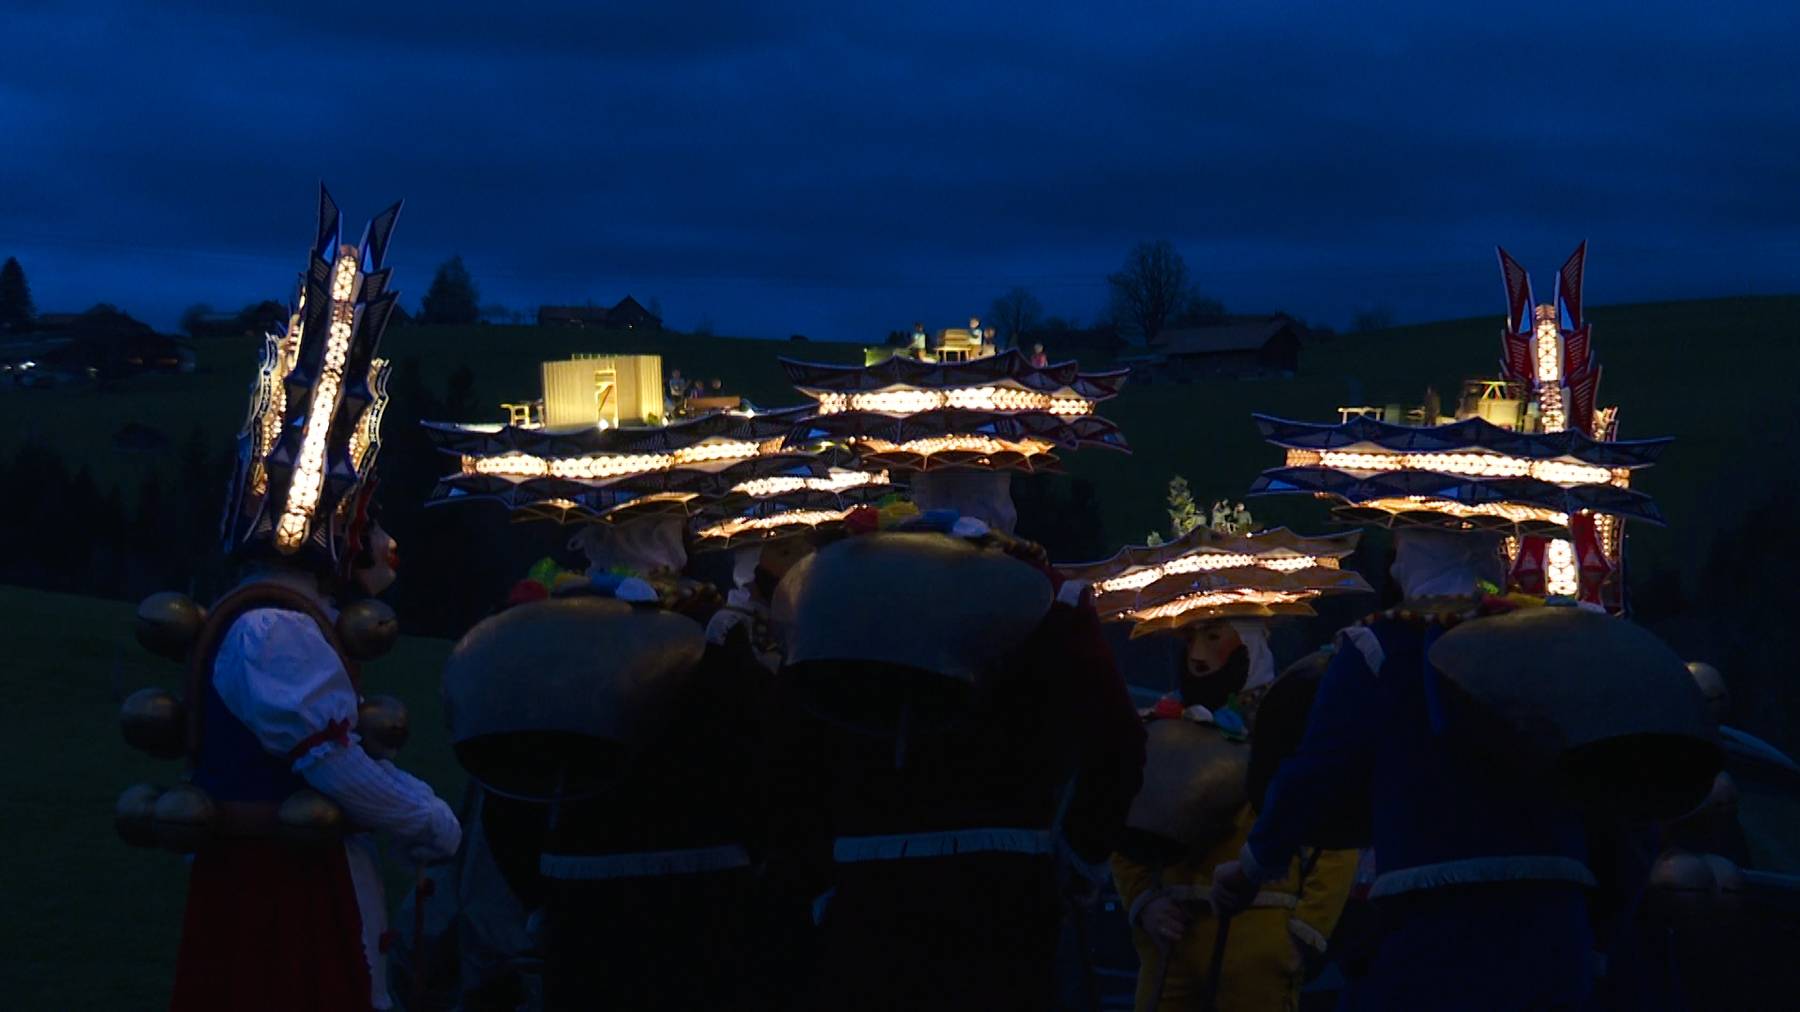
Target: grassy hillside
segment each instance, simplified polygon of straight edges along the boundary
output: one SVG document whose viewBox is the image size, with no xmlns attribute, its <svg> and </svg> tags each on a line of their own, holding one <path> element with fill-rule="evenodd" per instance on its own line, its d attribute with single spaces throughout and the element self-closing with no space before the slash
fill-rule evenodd
<svg viewBox="0 0 1800 1012">
<path fill-rule="evenodd" d="M 199 368 L 196 374 L 143 376 L 114 389 L 0 390 L 0 453 L 10 453 L 21 441 L 40 438 L 59 448 L 72 467 L 88 466 L 103 488 L 118 482 L 129 499 L 146 470 L 171 467 L 181 444 L 197 426 L 215 444 L 242 424 L 259 349 L 255 341 L 210 340 L 197 343 Z M 859 361 L 859 349 L 848 345 L 536 328 L 532 326 L 474 326 L 446 328 L 395 328 L 384 339 L 382 353 L 396 362 L 416 357 L 428 387 L 442 393 L 452 373 L 466 365 L 475 373 L 475 397 L 491 412 L 485 420 L 503 420 L 500 402 L 538 396 L 540 363 L 578 353 L 656 353 L 664 356 L 664 370 L 680 368 L 688 378 L 722 378 L 728 390 L 764 405 L 793 403 L 796 397 L 776 362 L 783 355 L 829 360 Z M 112 435 L 130 421 L 153 426 L 169 437 L 172 446 L 156 453 L 127 453 L 114 449 Z"/>
<path fill-rule="evenodd" d="M 163 1006 L 170 986 L 186 880 L 183 858 L 168 853 L 130 848 L 116 838 L 110 819 L 117 793 L 134 782 L 173 783 L 180 764 L 153 760 L 127 747 L 117 731 L 117 706 L 124 695 L 148 684 L 175 685 L 178 669 L 138 648 L 132 636 L 133 608 L 126 604 L 0 587 L 0 613 L 7 615 L 7 663 L 0 668 L 5 700 L 0 769 L 0 819 L 10 843 L 0 869 L 0 895 L 7 897 L 7 916 L 0 918 L 0 991 L 15 1009 L 149 1009 Z M 399 762 L 426 779 L 455 804 L 462 796 L 462 779 L 448 747 L 436 685 L 448 643 L 408 639 L 367 670 L 370 690 L 396 695 L 409 704 L 415 733 Z M 390 893 L 397 897 L 401 870 L 391 869 Z"/>
<path fill-rule="evenodd" d="M 1666 531 L 1634 524 L 1631 559 L 1639 575 L 1664 565 L 1690 576 L 1716 531 L 1743 512 L 1742 499 L 1766 494 L 1772 480 L 1791 472 L 1796 453 L 1788 436 L 1800 415 L 1784 380 L 1800 371 L 1800 296 L 1603 307 L 1592 311 L 1594 341 L 1602 367 L 1601 403 L 1620 405 L 1623 436 L 1676 436 L 1662 464 L 1644 473 L 1638 486 L 1658 497 L 1670 522 Z M 1279 451 L 1259 441 L 1249 417 L 1255 411 L 1313 420 L 1335 420 L 1338 404 L 1417 402 L 1428 383 L 1452 397 L 1463 379 L 1489 375 L 1498 368 L 1500 320 L 1484 317 L 1347 336 L 1304 349 L 1297 379 L 1133 386 L 1103 410 L 1118 421 L 1135 449 L 1129 458 L 1096 451 L 1070 459 L 1070 471 L 1101 482 L 1107 542 L 1121 544 L 1166 523 L 1160 505 L 1168 477 L 1184 474 L 1201 500 L 1240 495 L 1260 469 L 1278 464 Z M 1268 500 L 1251 508 L 1260 516 L 1323 523 L 1325 512 L 1310 502 Z"/>
<path fill-rule="evenodd" d="M 1642 572 L 1669 566 L 1691 576 L 1699 544 L 1740 509 L 1725 499 L 1758 492 L 1793 453 L 1777 435 L 1793 427 L 1792 398 L 1779 383 L 1800 371 L 1800 297 L 1787 296 L 1603 307 L 1593 310 L 1594 335 L 1603 370 L 1602 403 L 1621 405 L 1625 435 L 1676 435 L 1678 444 L 1641 482 L 1666 506 L 1669 531 L 1634 528 L 1634 562 Z M 1428 383 L 1451 395 L 1464 379 L 1492 373 L 1499 353 L 1498 317 L 1486 316 L 1341 337 L 1303 350 L 1301 374 L 1293 380 L 1216 381 L 1179 385 L 1131 384 L 1104 412 L 1118 420 L 1136 451 L 1130 458 L 1098 451 L 1070 457 L 1069 470 L 1099 482 L 1107 544 L 1136 540 L 1163 523 L 1161 500 L 1168 477 L 1184 474 L 1202 500 L 1242 494 L 1258 470 L 1278 462 L 1277 452 L 1257 441 L 1248 416 L 1256 410 L 1309 419 L 1333 419 L 1338 404 L 1417 400 Z M 205 343 L 197 375 L 145 377 L 121 391 L 12 391 L 0 396 L 0 454 L 33 435 L 47 439 L 75 463 L 88 464 L 103 487 L 120 481 L 128 498 L 146 468 L 172 468 L 180 443 L 196 425 L 215 441 L 241 421 L 255 350 L 250 344 Z M 649 334 L 612 334 L 506 326 L 398 329 L 389 335 L 383 351 L 394 359 L 417 358 L 429 388 L 442 392 L 452 372 L 467 364 L 475 373 L 475 398 L 499 417 L 498 402 L 536 393 L 538 362 L 577 352 L 656 352 L 689 377 L 720 377 L 730 390 L 769 406 L 795 401 L 775 360 L 783 355 L 853 362 L 859 351 L 848 345 Z M 112 448 L 111 434 L 130 420 L 157 426 L 176 444 L 157 454 L 124 454 Z M 1255 508 L 1260 515 L 1318 525 L 1325 515 L 1311 503 L 1273 503 Z"/>
</svg>

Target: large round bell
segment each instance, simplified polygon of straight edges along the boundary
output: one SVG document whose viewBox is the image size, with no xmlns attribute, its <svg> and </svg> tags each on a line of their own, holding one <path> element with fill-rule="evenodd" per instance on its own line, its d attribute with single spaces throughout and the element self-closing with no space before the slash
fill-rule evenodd
<svg viewBox="0 0 1800 1012">
<path fill-rule="evenodd" d="M 1696 850 L 1719 846 L 1721 842 L 1737 836 L 1739 792 L 1735 781 L 1728 772 L 1721 771 L 1715 778 L 1712 788 L 1699 806 L 1668 825 L 1666 832 L 1668 840 L 1674 846 Z"/>
<path fill-rule="evenodd" d="M 1298 751 L 1309 722 L 1313 701 L 1333 655 L 1320 650 L 1290 665 L 1264 691 L 1252 714 L 1250 752 L 1246 779 L 1248 801 L 1259 812 L 1281 763 Z M 1307 845 L 1327 849 L 1356 849 L 1368 845 L 1371 829 L 1371 801 L 1365 794 L 1347 792 L 1332 797 L 1328 810 L 1315 813 L 1312 835 L 1305 841 Z"/>
<path fill-rule="evenodd" d="M 182 757 L 186 751 L 185 709 L 181 700 L 173 693 L 160 687 L 147 687 L 134 692 L 121 704 L 120 723 L 122 735 L 129 745 L 156 758 L 173 759 Z"/>
<path fill-rule="evenodd" d="M 1701 856 L 1708 866 L 1713 880 L 1711 899 L 1715 913 L 1727 917 L 1741 913 L 1745 904 L 1746 882 L 1741 870 L 1735 863 L 1722 855 L 1708 853 Z"/>
<path fill-rule="evenodd" d="M 159 592 L 144 599 L 137 608 L 136 637 L 141 645 L 155 654 L 177 661 L 184 661 L 205 624 L 206 611 L 185 594 L 174 592 Z"/>
<path fill-rule="evenodd" d="M 156 842 L 164 848 L 181 853 L 190 853 L 203 847 L 213 839 L 218 810 L 210 796 L 203 789 L 191 784 L 179 784 L 165 792 L 156 800 L 153 811 L 153 823 Z"/>
<path fill-rule="evenodd" d="M 1705 662 L 1691 661 L 1687 665 L 1690 674 L 1706 702 L 1709 711 L 1715 723 L 1724 723 L 1728 715 L 1730 704 L 1729 690 L 1722 674 L 1716 667 Z"/>
<path fill-rule="evenodd" d="M 138 784 L 127 788 L 115 802 L 115 828 L 122 840 L 131 846 L 151 848 L 159 845 L 154 826 L 155 808 L 158 800 L 163 792 L 161 788 L 150 784 Z"/>
<path fill-rule="evenodd" d="M 310 845 L 328 842 L 341 838 L 348 829 L 348 821 L 342 809 L 336 802 L 313 790 L 303 788 L 287 797 L 278 808 L 276 818 L 277 832 L 280 837 L 294 843 Z"/>
<path fill-rule="evenodd" d="M 638 608 L 609 597 L 566 597 L 518 605 L 478 623 L 453 649 L 444 672 L 443 689 L 451 740 L 461 763 L 477 780 L 500 794 L 544 800 L 603 790 L 615 783 L 631 753 L 659 738 L 675 717 L 681 697 L 705 650 L 704 632 L 695 621 L 660 609 Z"/>
<path fill-rule="evenodd" d="M 1238 814 L 1247 800 L 1246 781 L 1250 750 L 1246 745 L 1228 740 L 1218 728 L 1184 719 L 1154 720 L 1147 728 L 1146 755 L 1142 785 L 1129 810 L 1127 826 L 1176 841 L 1191 849 L 1205 848 L 1222 840 L 1233 831 Z"/>
<path fill-rule="evenodd" d="M 771 617 L 785 640 L 788 671 L 810 706 L 822 715 L 875 733 L 933 723 L 935 709 L 960 710 L 968 691 L 1001 666 L 1034 632 L 1052 606 L 1051 586 L 1043 573 L 995 548 L 981 548 L 962 539 L 933 533 L 877 533 L 842 539 L 797 562 L 778 586 Z"/>
<path fill-rule="evenodd" d="M 353 602 L 341 611 L 336 626 L 341 646 L 351 658 L 364 661 L 377 659 L 389 652 L 397 641 L 399 634 L 398 618 L 392 608 L 378 600 L 370 598 Z"/>
<path fill-rule="evenodd" d="M 1685 663 L 1662 641 L 1636 624 L 1578 607 L 1539 607 L 1463 623 L 1440 637 L 1430 650 L 1430 663 L 1444 675 L 1448 737 L 1484 762 L 1504 764 L 1523 778 L 1549 778 L 1573 799 L 1597 811 L 1629 817 L 1674 818 L 1692 809 L 1705 797 L 1723 760 L 1715 729 Z"/>
<path fill-rule="evenodd" d="M 405 703 L 394 697 L 382 695 L 366 697 L 359 706 L 357 729 L 364 750 L 374 759 L 393 759 L 405 745 L 410 735 L 409 715 Z"/>
<path fill-rule="evenodd" d="M 1668 920 L 1692 920 L 1702 915 L 1712 896 L 1715 885 L 1713 868 L 1702 855 L 1677 849 L 1664 852 L 1652 866 L 1648 882 L 1649 890 L 1648 898 L 1655 912 Z"/>
</svg>

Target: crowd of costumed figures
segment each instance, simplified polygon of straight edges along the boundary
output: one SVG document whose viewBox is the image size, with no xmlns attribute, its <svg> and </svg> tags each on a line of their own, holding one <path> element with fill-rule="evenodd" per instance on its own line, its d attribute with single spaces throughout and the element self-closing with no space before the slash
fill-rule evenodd
<svg viewBox="0 0 1800 1012">
<path fill-rule="evenodd" d="M 1342 409 L 1334 422 L 1255 418 L 1282 458 L 1246 491 L 1327 499 L 1340 525 L 1326 533 L 1261 528 L 1233 496 L 1176 538 L 1066 565 L 1016 536 L 1011 477 L 1057 468 L 1061 453 L 1128 448 L 1101 410 L 1127 376 L 1001 349 L 979 322 L 866 353 L 863 365 L 781 362 L 800 397 L 792 408 L 671 396 L 656 355 L 581 356 L 542 365 L 542 399 L 512 404 L 503 424 L 419 420 L 447 462 L 432 503 L 565 526 L 569 553 L 540 563 L 455 645 L 441 679 L 450 741 L 473 786 L 458 813 L 397 764 L 407 713 L 360 674 L 399 633 L 379 595 L 396 578 L 397 550 L 373 506 L 388 366 L 377 350 L 396 298 L 385 262 L 398 204 L 345 243 L 337 207 L 326 194 L 286 331 L 266 339 L 221 527 L 243 581 L 208 607 L 165 593 L 140 606 L 140 640 L 186 667 L 185 689 L 136 692 L 121 717 L 130 744 L 186 766 L 171 787 L 133 786 L 118 799 L 116 828 L 129 843 L 192 855 L 172 1009 L 1046 1009 L 1065 1006 L 1058 945 L 1104 898 L 1135 946 L 1137 1009 L 1290 1009 L 1328 963 L 1350 1008 L 1645 1008 L 1673 995 L 1675 925 L 1718 924 L 1741 882 L 1722 743 L 1754 741 L 1717 723 L 1723 682 L 1626 619 L 1625 525 L 1662 519 L 1634 478 L 1670 441 L 1619 438 L 1580 303 L 1585 246 L 1560 270 L 1551 303 L 1536 305 L 1524 270 L 1501 252 L 1508 303 L 1499 378 L 1469 384 L 1455 406 Z M 1391 531 L 1390 599 L 1312 653 L 1279 664 L 1269 632 L 1329 596 L 1373 593 L 1355 569 L 1360 526 Z M 1125 638 L 1167 639 L 1178 671 L 1121 674 Z M 383 862 L 417 870 L 416 883 L 390 925 Z M 730 587 L 692 578 L 692 557 L 730 553 Z M 1088 1007 L 1099 1007 L 1090 930 L 1076 944 Z"/>
</svg>

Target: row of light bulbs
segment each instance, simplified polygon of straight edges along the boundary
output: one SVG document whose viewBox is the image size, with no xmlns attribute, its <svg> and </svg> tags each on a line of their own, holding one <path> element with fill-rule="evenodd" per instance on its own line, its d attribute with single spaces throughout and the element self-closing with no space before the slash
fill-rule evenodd
<svg viewBox="0 0 1800 1012">
<path fill-rule="evenodd" d="M 800 526 L 816 527 L 822 524 L 841 521 L 848 515 L 849 509 L 841 510 L 792 510 L 766 516 L 730 518 L 699 530 L 696 536 L 703 539 L 728 538 L 747 532 L 772 530 L 783 527 Z"/>
<path fill-rule="evenodd" d="M 1261 557 L 1242 553 L 1213 552 L 1197 552 L 1162 564 L 1096 583 L 1094 589 L 1101 593 L 1135 590 L 1148 586 L 1167 576 L 1252 567 L 1283 573 L 1292 573 L 1315 567 L 1338 569 L 1337 559 L 1329 557 L 1295 556 Z"/>
<path fill-rule="evenodd" d="M 347 248 L 340 250 L 334 269 L 330 327 L 319 375 L 313 388 L 300 450 L 284 508 L 275 533 L 276 549 L 289 555 L 298 549 L 305 539 L 322 492 L 328 436 L 338 406 L 354 321 L 354 299 L 358 277 L 358 262 L 353 252 Z"/>
<path fill-rule="evenodd" d="M 1125 613 L 1125 617 L 1141 622 L 1175 617 L 1197 609 L 1224 607 L 1234 605 L 1268 605 L 1300 603 L 1318 596 L 1317 591 L 1272 591 L 1248 589 L 1232 589 L 1191 594 L 1157 606 Z"/>
<path fill-rule="evenodd" d="M 1347 471 L 1383 472 L 1413 470 L 1488 478 L 1528 477 L 1566 486 L 1604 484 L 1628 487 L 1629 470 L 1551 460 L 1537 460 L 1498 454 L 1470 452 L 1392 453 L 1291 449 L 1287 453 L 1288 467 L 1318 466 Z"/>
<path fill-rule="evenodd" d="M 489 457 L 466 455 L 462 458 L 462 473 L 470 475 L 487 475 L 520 478 L 553 477 L 578 480 L 603 480 L 670 469 L 674 467 L 732 459 L 747 459 L 769 450 L 769 445 L 740 440 L 723 440 L 699 444 L 665 453 L 637 454 L 603 454 L 579 457 L 548 458 L 522 453 L 512 453 Z"/>
<path fill-rule="evenodd" d="M 748 480 L 732 487 L 731 492 L 757 498 L 787 494 L 800 491 L 813 491 L 835 493 L 875 485 L 886 485 L 891 482 L 887 471 L 873 473 L 847 470 L 834 470 L 830 475 L 823 477 L 780 476 Z"/>
<path fill-rule="evenodd" d="M 1048 453 L 1055 445 L 1045 440 L 1033 438 L 1015 441 L 985 436 L 963 435 L 945 435 L 911 440 L 899 444 L 876 438 L 857 439 L 858 446 L 865 452 L 876 454 L 903 453 L 926 457 L 945 452 L 970 452 L 988 455 L 1008 453 L 1030 456 Z"/>
<path fill-rule="evenodd" d="M 830 392 L 819 395 L 819 414 L 833 414 L 851 411 L 904 415 L 944 408 L 987 411 L 1045 411 L 1064 417 L 1092 414 L 1094 404 L 1084 398 L 1060 396 L 1009 387 L 986 386 L 940 390 L 899 388 L 852 394 Z"/>
</svg>

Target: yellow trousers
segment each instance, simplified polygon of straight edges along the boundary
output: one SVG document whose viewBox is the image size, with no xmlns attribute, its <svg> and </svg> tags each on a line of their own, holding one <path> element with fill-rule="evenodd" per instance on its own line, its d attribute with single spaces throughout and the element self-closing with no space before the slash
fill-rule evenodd
<svg viewBox="0 0 1800 1012">
<path fill-rule="evenodd" d="M 1251 908 L 1232 918 L 1223 957 L 1216 1009 L 1220 1012 L 1292 1012 L 1297 1009 L 1304 973 L 1303 960 L 1287 925 L 1293 911 L 1279 908 Z M 1185 935 L 1166 954 L 1147 932 L 1134 929 L 1134 943 L 1141 961 L 1135 1007 L 1138 1012 L 1181 1012 L 1202 1008 L 1207 989 L 1218 922 L 1204 905 L 1188 904 L 1192 920 Z M 1159 1004 L 1155 992 L 1167 964 Z"/>
</svg>

